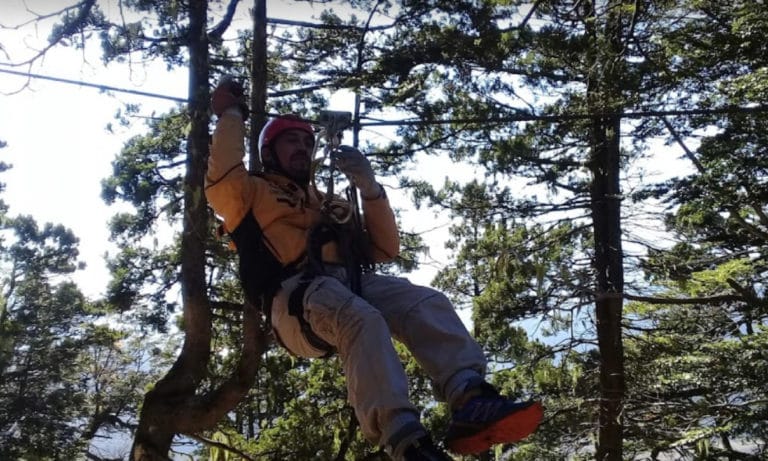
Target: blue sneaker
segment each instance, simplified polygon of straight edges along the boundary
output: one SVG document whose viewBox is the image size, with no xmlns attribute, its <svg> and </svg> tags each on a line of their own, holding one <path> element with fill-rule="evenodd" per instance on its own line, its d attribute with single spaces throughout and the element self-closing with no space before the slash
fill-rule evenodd
<svg viewBox="0 0 768 461">
<path fill-rule="evenodd" d="M 445 441 L 446 447 L 451 451 L 461 455 L 470 454 L 478 454 L 486 451 L 496 444 L 503 444 L 516 442 L 523 439 L 535 431 L 543 418 L 543 409 L 541 403 L 533 401 L 517 402 L 500 395 L 493 387 L 483 382 L 480 386 L 480 394 L 472 398 L 459 409 L 454 411 Z"/>
</svg>

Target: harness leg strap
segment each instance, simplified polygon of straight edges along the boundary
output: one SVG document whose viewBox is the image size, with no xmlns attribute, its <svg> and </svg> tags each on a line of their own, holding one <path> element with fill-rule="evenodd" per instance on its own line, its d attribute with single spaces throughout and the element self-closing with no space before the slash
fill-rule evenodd
<svg viewBox="0 0 768 461">
<path fill-rule="evenodd" d="M 324 352 L 323 358 L 327 358 L 333 355 L 336 351 L 335 347 L 330 344 L 318 336 L 312 329 L 310 324 L 304 317 L 304 311 L 303 298 L 312 280 L 311 278 L 302 278 L 299 283 L 289 296 L 288 303 L 288 313 L 296 318 L 299 323 L 302 333 L 309 344 L 313 347 Z"/>
</svg>

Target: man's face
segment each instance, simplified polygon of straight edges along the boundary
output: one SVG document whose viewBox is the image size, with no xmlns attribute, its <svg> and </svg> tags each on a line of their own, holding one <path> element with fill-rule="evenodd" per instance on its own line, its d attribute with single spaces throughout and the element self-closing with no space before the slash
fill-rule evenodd
<svg viewBox="0 0 768 461">
<path fill-rule="evenodd" d="M 287 174 L 292 178 L 301 182 L 308 182 L 311 163 L 311 157 L 315 141 L 314 136 L 300 129 L 290 129 L 280 134 L 273 143 L 273 153 L 279 163 Z"/>
</svg>

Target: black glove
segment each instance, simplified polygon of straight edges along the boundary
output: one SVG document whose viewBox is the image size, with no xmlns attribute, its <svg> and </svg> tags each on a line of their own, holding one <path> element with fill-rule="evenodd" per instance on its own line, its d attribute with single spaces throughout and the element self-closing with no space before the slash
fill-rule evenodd
<svg viewBox="0 0 768 461">
<path fill-rule="evenodd" d="M 225 75 L 214 90 L 211 97 L 211 108 L 213 112 L 217 117 L 221 117 L 223 112 L 232 107 L 237 107 L 240 111 L 244 120 L 248 118 L 249 112 L 247 104 L 245 102 L 243 86 L 228 75 Z"/>
</svg>

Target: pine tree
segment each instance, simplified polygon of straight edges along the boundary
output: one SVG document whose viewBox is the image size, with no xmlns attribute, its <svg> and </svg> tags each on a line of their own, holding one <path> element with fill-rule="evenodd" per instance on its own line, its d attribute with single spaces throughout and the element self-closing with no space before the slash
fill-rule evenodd
<svg viewBox="0 0 768 461">
<path fill-rule="evenodd" d="M 677 453 L 705 458 L 756 459 L 764 457 L 766 443 L 765 406 L 760 397 L 765 394 L 764 380 L 756 377 L 765 372 L 766 358 L 761 345 L 765 343 L 765 307 L 763 250 L 766 227 L 765 212 L 764 116 L 760 113 L 736 111 L 665 121 L 671 138 L 693 165 L 693 174 L 679 176 L 650 190 L 669 204 L 666 225 L 678 238 L 672 247 L 651 252 L 645 266 L 648 279 L 661 285 L 665 299 L 643 298 L 633 305 L 633 353 L 643 358 L 634 374 L 630 414 L 639 414 L 637 437 L 642 447 L 653 453 Z M 667 37 L 669 47 L 682 57 L 673 70 L 684 77 L 687 85 L 702 90 L 695 100 L 708 108 L 724 105 L 734 107 L 765 103 L 764 93 L 755 90 L 766 84 L 759 70 L 765 66 L 765 58 L 754 38 L 766 30 L 766 14 L 742 4 L 695 3 L 692 15 L 708 20 L 693 21 Z M 707 129 L 697 144 L 688 141 L 693 130 Z"/>
</svg>

